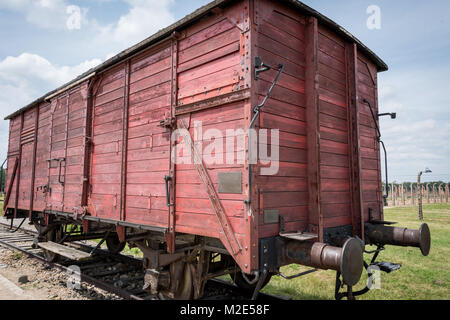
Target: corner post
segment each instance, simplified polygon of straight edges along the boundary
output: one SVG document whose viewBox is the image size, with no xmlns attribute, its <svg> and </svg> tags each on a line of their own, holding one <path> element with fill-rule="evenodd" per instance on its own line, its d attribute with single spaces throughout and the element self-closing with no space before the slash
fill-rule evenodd
<svg viewBox="0 0 450 320">
<path fill-rule="evenodd" d="M 123 120 L 122 127 L 122 150 L 121 181 L 121 190 L 120 213 L 120 220 L 125 221 L 126 219 L 126 210 L 127 176 L 127 170 L 128 148 L 129 112 L 130 72 L 131 74 L 131 61 L 128 59 L 125 65 L 125 81 L 124 104 L 122 120 Z"/>
<path fill-rule="evenodd" d="M 32 214 L 34 209 L 35 189 L 34 191 L 35 185 L 35 178 L 36 166 L 37 144 L 38 137 L 39 121 L 39 115 L 40 105 L 36 105 L 35 110 L 34 139 L 33 144 L 32 165 L 31 182 L 30 189 L 31 187 L 30 196 L 30 202 L 29 217 L 30 221 L 32 218 Z"/>
<path fill-rule="evenodd" d="M 175 194 L 176 178 L 176 167 L 174 162 L 172 159 L 172 155 L 173 143 L 170 137 L 170 151 L 169 149 L 170 157 L 169 175 L 171 178 L 172 192 L 169 192 L 169 203 L 174 204 L 168 208 L 168 230 L 166 235 L 167 247 L 167 251 L 172 254 L 175 254 L 176 240 L 175 242 L 176 232 L 176 210 L 175 206 L 176 198 Z M 171 40 L 171 96 L 170 119 L 174 119 L 176 115 L 176 109 L 178 102 L 178 52 L 179 33 L 173 32 Z M 173 129 L 177 129 L 172 127 L 170 130 L 171 135 Z"/>
<path fill-rule="evenodd" d="M 349 154 L 351 198 L 351 213 L 353 230 L 353 234 L 359 236 L 364 242 L 364 217 L 362 199 L 361 155 L 360 154 L 360 119 L 358 105 L 357 76 L 357 47 L 355 43 L 347 43 L 345 49 L 346 62 L 347 80 L 347 96 L 348 118 L 349 140 Z"/>
<path fill-rule="evenodd" d="M 308 221 L 310 232 L 318 233 L 319 242 L 323 242 L 323 213 L 321 209 L 321 186 L 320 163 L 320 131 L 319 108 L 319 96 L 318 92 L 319 88 L 318 67 L 318 23 L 317 19 L 313 17 L 309 17 L 307 21 L 306 32 L 306 79 L 305 83 L 306 105 L 307 131 L 307 159 L 308 189 L 309 193 L 308 204 Z"/>
</svg>

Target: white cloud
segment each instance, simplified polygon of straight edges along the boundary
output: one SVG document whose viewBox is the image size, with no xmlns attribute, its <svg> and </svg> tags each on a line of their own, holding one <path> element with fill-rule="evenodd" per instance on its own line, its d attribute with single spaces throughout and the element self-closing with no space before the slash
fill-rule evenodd
<svg viewBox="0 0 450 320">
<path fill-rule="evenodd" d="M 122 15 L 116 23 L 104 26 L 97 24 L 98 34 L 96 41 L 103 43 L 117 43 L 122 49 L 135 44 L 141 41 L 174 22 L 175 20 L 173 13 L 171 11 L 171 7 L 174 3 L 174 0 L 123 0 L 130 5 L 130 9 L 126 14 Z"/>
<path fill-rule="evenodd" d="M 22 13 L 23 13 L 27 21 L 28 22 L 41 28 L 50 29 L 67 29 L 67 24 L 73 16 L 73 12 L 68 12 L 67 8 L 73 7 L 65 0 L 0 0 L 0 9 L 7 9 Z M 80 25 L 87 23 L 86 17 L 87 13 L 87 9 L 78 7 L 80 14 L 79 18 Z"/>
<path fill-rule="evenodd" d="M 417 68 L 387 73 L 382 75 L 380 79 L 380 107 L 382 112 L 398 112 L 398 117 L 395 121 L 387 117 L 381 119 L 382 138 L 386 144 L 388 151 L 391 180 L 404 181 L 414 181 L 417 177 L 417 173 L 427 167 L 433 169 L 433 174 L 427 175 L 424 179 L 450 179 L 450 111 L 448 107 L 450 103 L 447 92 L 447 88 L 449 68 L 444 66 L 437 68 Z"/>
<path fill-rule="evenodd" d="M 101 63 L 101 59 L 95 59 L 83 62 L 74 66 L 56 66 L 52 64 L 46 59 L 38 55 L 28 53 L 24 53 L 17 57 L 8 57 L 0 61 L 0 111 L 3 116 L 27 104 L 46 93 L 71 80 L 93 67 Z"/>
<path fill-rule="evenodd" d="M 83 62 L 74 66 L 58 66 L 54 65 L 44 58 L 38 55 L 28 53 L 24 53 L 16 57 L 8 57 L 0 61 L 0 116 L 3 118 L 9 114 L 28 104 L 48 92 L 68 82 L 86 71 L 102 62 L 99 58 Z M 3 141 L 7 141 L 8 133 L 8 125 L 2 125 L 0 131 L 0 137 Z M 4 159 L 6 155 L 7 144 L 3 142 L 0 146 L 0 158 Z"/>
</svg>

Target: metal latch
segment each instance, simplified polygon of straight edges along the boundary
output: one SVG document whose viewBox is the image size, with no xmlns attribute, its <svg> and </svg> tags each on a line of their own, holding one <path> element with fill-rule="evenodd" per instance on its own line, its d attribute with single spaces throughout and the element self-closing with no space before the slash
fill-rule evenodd
<svg viewBox="0 0 450 320">
<path fill-rule="evenodd" d="M 165 118 L 162 122 L 161 120 L 159 126 L 165 128 L 174 128 L 176 123 L 176 118 L 174 117 L 167 117 L 169 118 Z"/>
<path fill-rule="evenodd" d="M 47 185 L 43 185 L 38 187 L 37 187 L 36 191 L 43 191 L 41 192 L 45 193 L 49 192 L 49 186 Z"/>
</svg>

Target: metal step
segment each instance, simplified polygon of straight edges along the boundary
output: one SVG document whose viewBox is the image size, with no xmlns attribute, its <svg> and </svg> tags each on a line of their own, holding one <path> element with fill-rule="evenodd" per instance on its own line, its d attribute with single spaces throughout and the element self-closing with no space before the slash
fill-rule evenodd
<svg viewBox="0 0 450 320">
<path fill-rule="evenodd" d="M 88 253 L 63 245 L 52 242 L 41 242 L 43 243 L 38 243 L 38 246 L 46 250 L 67 258 L 71 260 L 78 261 L 87 259 L 91 257 L 92 256 Z"/>
<path fill-rule="evenodd" d="M 303 242 L 317 239 L 319 235 L 315 234 L 302 232 L 298 232 L 296 233 L 280 233 L 280 235 L 281 237 L 293 240 L 301 241 Z"/>
<path fill-rule="evenodd" d="M 391 273 L 392 272 L 400 269 L 402 265 L 400 264 L 396 264 L 388 262 L 379 262 L 375 263 L 372 263 L 371 266 L 375 266 L 379 268 L 382 271 L 387 273 Z"/>
</svg>

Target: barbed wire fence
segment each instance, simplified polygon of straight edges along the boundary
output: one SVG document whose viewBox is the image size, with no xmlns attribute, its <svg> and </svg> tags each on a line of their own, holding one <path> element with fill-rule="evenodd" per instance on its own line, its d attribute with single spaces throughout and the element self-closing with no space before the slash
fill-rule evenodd
<svg viewBox="0 0 450 320">
<path fill-rule="evenodd" d="M 414 206 L 418 205 L 419 192 L 422 191 L 422 200 L 423 204 L 449 203 L 450 199 L 450 183 L 421 183 L 419 187 L 417 182 L 413 183 L 408 182 L 406 183 L 393 183 L 388 186 L 389 194 L 387 201 L 387 205 L 390 207 Z M 386 186 L 383 183 L 384 195 Z"/>
</svg>

